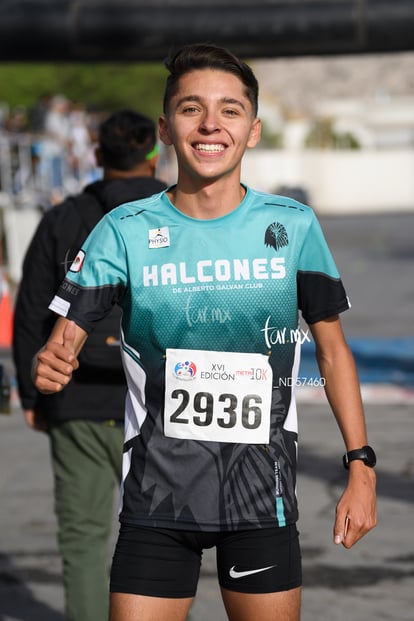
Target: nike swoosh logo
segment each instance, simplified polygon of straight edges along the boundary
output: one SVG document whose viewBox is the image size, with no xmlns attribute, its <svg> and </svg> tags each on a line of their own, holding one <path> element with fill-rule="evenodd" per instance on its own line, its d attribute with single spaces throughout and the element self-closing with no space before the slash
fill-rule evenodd
<svg viewBox="0 0 414 621">
<path fill-rule="evenodd" d="M 238 579 L 247 576 L 265 571 L 266 571 L 274 567 L 276 567 L 276 565 L 272 565 L 272 566 L 256 569 L 247 571 L 237 571 L 234 566 L 230 569 L 229 573 L 230 577 L 234 579 Z"/>
</svg>

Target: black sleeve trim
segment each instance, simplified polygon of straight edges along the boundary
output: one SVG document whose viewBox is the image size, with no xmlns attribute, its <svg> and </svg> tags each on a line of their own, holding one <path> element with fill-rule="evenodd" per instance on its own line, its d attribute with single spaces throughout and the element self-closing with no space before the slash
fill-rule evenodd
<svg viewBox="0 0 414 621">
<path fill-rule="evenodd" d="M 124 287 L 120 284 L 86 288 L 80 287 L 71 281 L 65 278 L 56 295 L 70 303 L 70 307 L 66 317 L 75 321 L 78 325 L 89 333 L 93 330 L 97 322 L 103 319 L 110 312 L 114 305 L 120 301 L 124 292 Z"/>
<path fill-rule="evenodd" d="M 334 278 L 322 273 L 298 271 L 297 275 L 298 305 L 306 322 L 312 324 L 338 314 L 347 310 L 350 306 L 342 281 L 338 278 Z"/>
</svg>

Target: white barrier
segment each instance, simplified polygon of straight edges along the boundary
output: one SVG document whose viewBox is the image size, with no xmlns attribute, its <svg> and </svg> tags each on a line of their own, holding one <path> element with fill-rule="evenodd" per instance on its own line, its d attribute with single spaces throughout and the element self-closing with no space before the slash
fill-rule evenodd
<svg viewBox="0 0 414 621">
<path fill-rule="evenodd" d="M 332 215 L 385 211 L 414 211 L 414 149 L 381 150 L 335 151 L 293 150 L 289 151 L 265 150 L 256 150 L 247 151 L 244 162 L 242 178 L 250 185 L 264 191 L 275 191 L 279 185 L 300 186 L 308 191 L 311 205 L 320 213 Z"/>
<path fill-rule="evenodd" d="M 3 250 L 3 254 L 7 254 L 7 270 L 9 278 L 13 283 L 18 284 L 21 278 L 23 260 L 28 246 L 31 240 L 42 215 L 41 211 L 33 208 L 15 209 L 2 209 L 1 217 L 6 246 Z"/>
</svg>

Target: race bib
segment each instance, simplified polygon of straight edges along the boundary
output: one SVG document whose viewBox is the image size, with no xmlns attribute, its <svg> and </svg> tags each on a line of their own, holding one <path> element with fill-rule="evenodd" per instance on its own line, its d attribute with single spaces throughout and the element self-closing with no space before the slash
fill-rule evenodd
<svg viewBox="0 0 414 621">
<path fill-rule="evenodd" d="M 177 349 L 166 349 L 166 378 L 164 420 L 164 432 L 166 436 L 181 439 L 235 443 L 258 444 L 268 444 L 270 431 L 270 418 L 272 387 L 272 372 L 267 356 L 260 354 Z"/>
</svg>

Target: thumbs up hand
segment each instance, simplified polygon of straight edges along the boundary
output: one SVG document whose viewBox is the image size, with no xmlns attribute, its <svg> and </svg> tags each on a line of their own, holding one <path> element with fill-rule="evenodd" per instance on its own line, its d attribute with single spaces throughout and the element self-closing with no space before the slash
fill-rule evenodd
<svg viewBox="0 0 414 621">
<path fill-rule="evenodd" d="M 68 321 L 65 326 L 63 334 L 63 347 L 68 350 L 71 354 L 75 354 L 75 348 L 74 344 L 76 335 L 76 324 L 72 321 Z"/>
<path fill-rule="evenodd" d="M 35 386 L 38 390 L 44 394 L 49 394 L 60 392 L 71 380 L 73 371 L 79 367 L 76 355 L 76 341 L 80 330 L 73 321 L 69 321 L 65 319 L 59 319 L 48 342 L 35 356 L 32 363 L 32 379 Z"/>
</svg>

